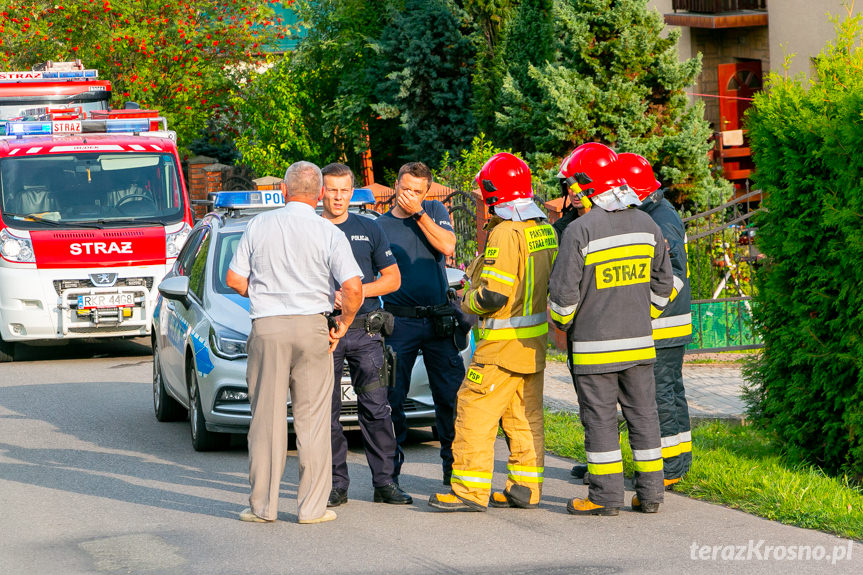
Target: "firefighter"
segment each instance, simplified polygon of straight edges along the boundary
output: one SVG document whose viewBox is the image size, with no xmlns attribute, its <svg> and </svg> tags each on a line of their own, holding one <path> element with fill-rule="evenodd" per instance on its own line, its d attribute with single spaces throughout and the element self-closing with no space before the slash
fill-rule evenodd
<svg viewBox="0 0 863 575">
<path fill-rule="evenodd" d="M 652 320 L 653 337 L 656 350 L 656 362 L 653 367 L 656 386 L 656 397 L 660 426 L 665 488 L 670 489 L 688 472 L 691 465 L 691 436 L 689 415 L 682 374 L 683 359 L 686 345 L 692 341 L 691 306 L 691 296 L 687 258 L 685 227 L 679 215 L 670 202 L 664 198 L 664 191 L 654 176 L 652 168 L 645 158 L 636 154 L 624 153 L 618 156 L 624 170 L 624 177 L 642 202 L 640 209 L 648 214 L 660 228 L 668 246 L 673 273 L 674 287 L 667 306 L 660 316 Z"/>
<path fill-rule="evenodd" d="M 450 511 L 485 511 L 488 506 L 534 508 L 539 504 L 542 489 L 544 457 L 543 384 L 548 327 L 546 311 L 548 278 L 557 252 L 557 235 L 533 200 L 530 169 L 523 161 L 509 153 L 498 153 L 488 160 L 476 177 L 484 202 L 493 214 L 486 250 L 468 268 L 471 285 L 464 295 L 462 310 L 478 316 L 476 331 L 478 342 L 471 364 L 458 393 L 453 453 L 454 459 L 450 493 L 432 495 L 428 503 L 433 507 Z M 510 451 L 505 491 L 491 493 L 494 462 L 494 444 L 499 422 L 506 434 Z"/>
<path fill-rule="evenodd" d="M 550 280 L 550 315 L 555 324 L 568 333 L 571 369 L 578 396 L 580 417 L 585 429 L 585 447 L 590 478 L 588 498 L 568 501 L 567 510 L 575 515 L 617 515 L 624 502 L 624 478 L 617 419 L 617 402 L 627 422 L 635 472 L 632 510 L 655 514 L 663 500 L 663 471 L 652 365 L 655 361 L 650 315 L 663 309 L 672 291 L 671 265 L 660 229 L 648 215 L 631 207 L 641 203 L 623 179 L 616 153 L 602 144 L 590 143 L 578 147 L 562 164 L 558 177 L 584 199 L 588 197 L 594 208 L 568 226 Z"/>
</svg>

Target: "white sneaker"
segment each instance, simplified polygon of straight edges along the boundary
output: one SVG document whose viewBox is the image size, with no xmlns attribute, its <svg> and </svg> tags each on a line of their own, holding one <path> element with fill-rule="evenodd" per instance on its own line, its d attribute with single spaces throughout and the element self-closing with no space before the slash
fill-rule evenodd
<svg viewBox="0 0 863 575">
<path fill-rule="evenodd" d="M 252 512 L 250 508 L 245 508 L 239 515 L 240 520 L 246 522 L 253 522 L 262 523 L 273 522 L 276 520 L 268 520 L 258 516 Z"/>
<path fill-rule="evenodd" d="M 299 519 L 299 524 L 313 524 L 326 522 L 334 520 L 337 518 L 337 514 L 331 510 L 327 510 L 323 515 L 317 518 L 311 519 Z"/>
</svg>

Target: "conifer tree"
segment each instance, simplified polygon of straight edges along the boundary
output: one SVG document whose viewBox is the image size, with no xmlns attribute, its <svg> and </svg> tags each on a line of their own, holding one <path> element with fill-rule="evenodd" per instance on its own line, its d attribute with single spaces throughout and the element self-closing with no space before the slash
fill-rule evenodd
<svg viewBox="0 0 863 575">
<path fill-rule="evenodd" d="M 598 140 L 620 151 L 640 153 L 654 164 L 664 184 L 670 186 L 672 199 L 705 202 L 709 196 L 714 203 L 730 194 L 730 184 L 711 175 L 707 156 L 710 132 L 700 102 L 690 106 L 684 90 L 693 84 L 701 68 L 700 57 L 679 63 L 677 49 L 678 31 L 665 32 L 661 14 L 647 8 L 647 0 L 522 0 L 506 27 L 502 57 L 506 69 L 500 95 L 501 110 L 496 115 L 496 144 L 541 157 L 561 158 L 579 144 Z"/>
<path fill-rule="evenodd" d="M 453 153 L 469 146 L 476 131 L 471 106 L 470 80 L 473 63 L 471 42 L 462 31 L 467 16 L 450 0 L 406 0 L 404 9 L 393 15 L 392 25 L 385 30 L 377 47 L 380 55 L 380 66 L 378 70 L 381 80 L 379 91 L 380 102 L 372 107 L 384 118 L 397 118 L 402 129 L 401 138 L 407 153 L 405 158 L 420 160 L 436 166 L 447 150 Z"/>
</svg>

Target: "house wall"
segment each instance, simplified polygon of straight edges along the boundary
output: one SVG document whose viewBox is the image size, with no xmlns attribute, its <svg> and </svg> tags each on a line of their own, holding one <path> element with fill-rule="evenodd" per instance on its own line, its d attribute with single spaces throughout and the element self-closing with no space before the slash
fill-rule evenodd
<svg viewBox="0 0 863 575">
<path fill-rule="evenodd" d="M 784 73 L 784 63 L 787 55 L 793 55 L 788 68 L 789 75 L 795 75 L 799 73 L 809 74 L 811 70 L 811 60 L 820 53 L 826 43 L 834 38 L 834 25 L 830 20 L 828 15 L 846 17 L 848 11 L 843 4 L 848 0 L 768 0 L 769 24 L 769 39 L 772 72 Z M 852 14 L 860 14 L 863 10 L 863 2 L 857 0 Z"/>
</svg>

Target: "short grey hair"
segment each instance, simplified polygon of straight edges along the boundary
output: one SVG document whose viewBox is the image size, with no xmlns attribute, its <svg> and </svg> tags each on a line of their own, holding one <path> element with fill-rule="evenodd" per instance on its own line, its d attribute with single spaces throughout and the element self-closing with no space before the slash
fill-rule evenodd
<svg viewBox="0 0 863 575">
<path fill-rule="evenodd" d="M 285 172 L 284 181 L 287 196 L 292 197 L 296 196 L 303 197 L 318 197 L 323 186 L 323 178 L 320 168 L 316 165 L 310 162 L 304 161 L 298 161 L 291 165 Z"/>
</svg>

